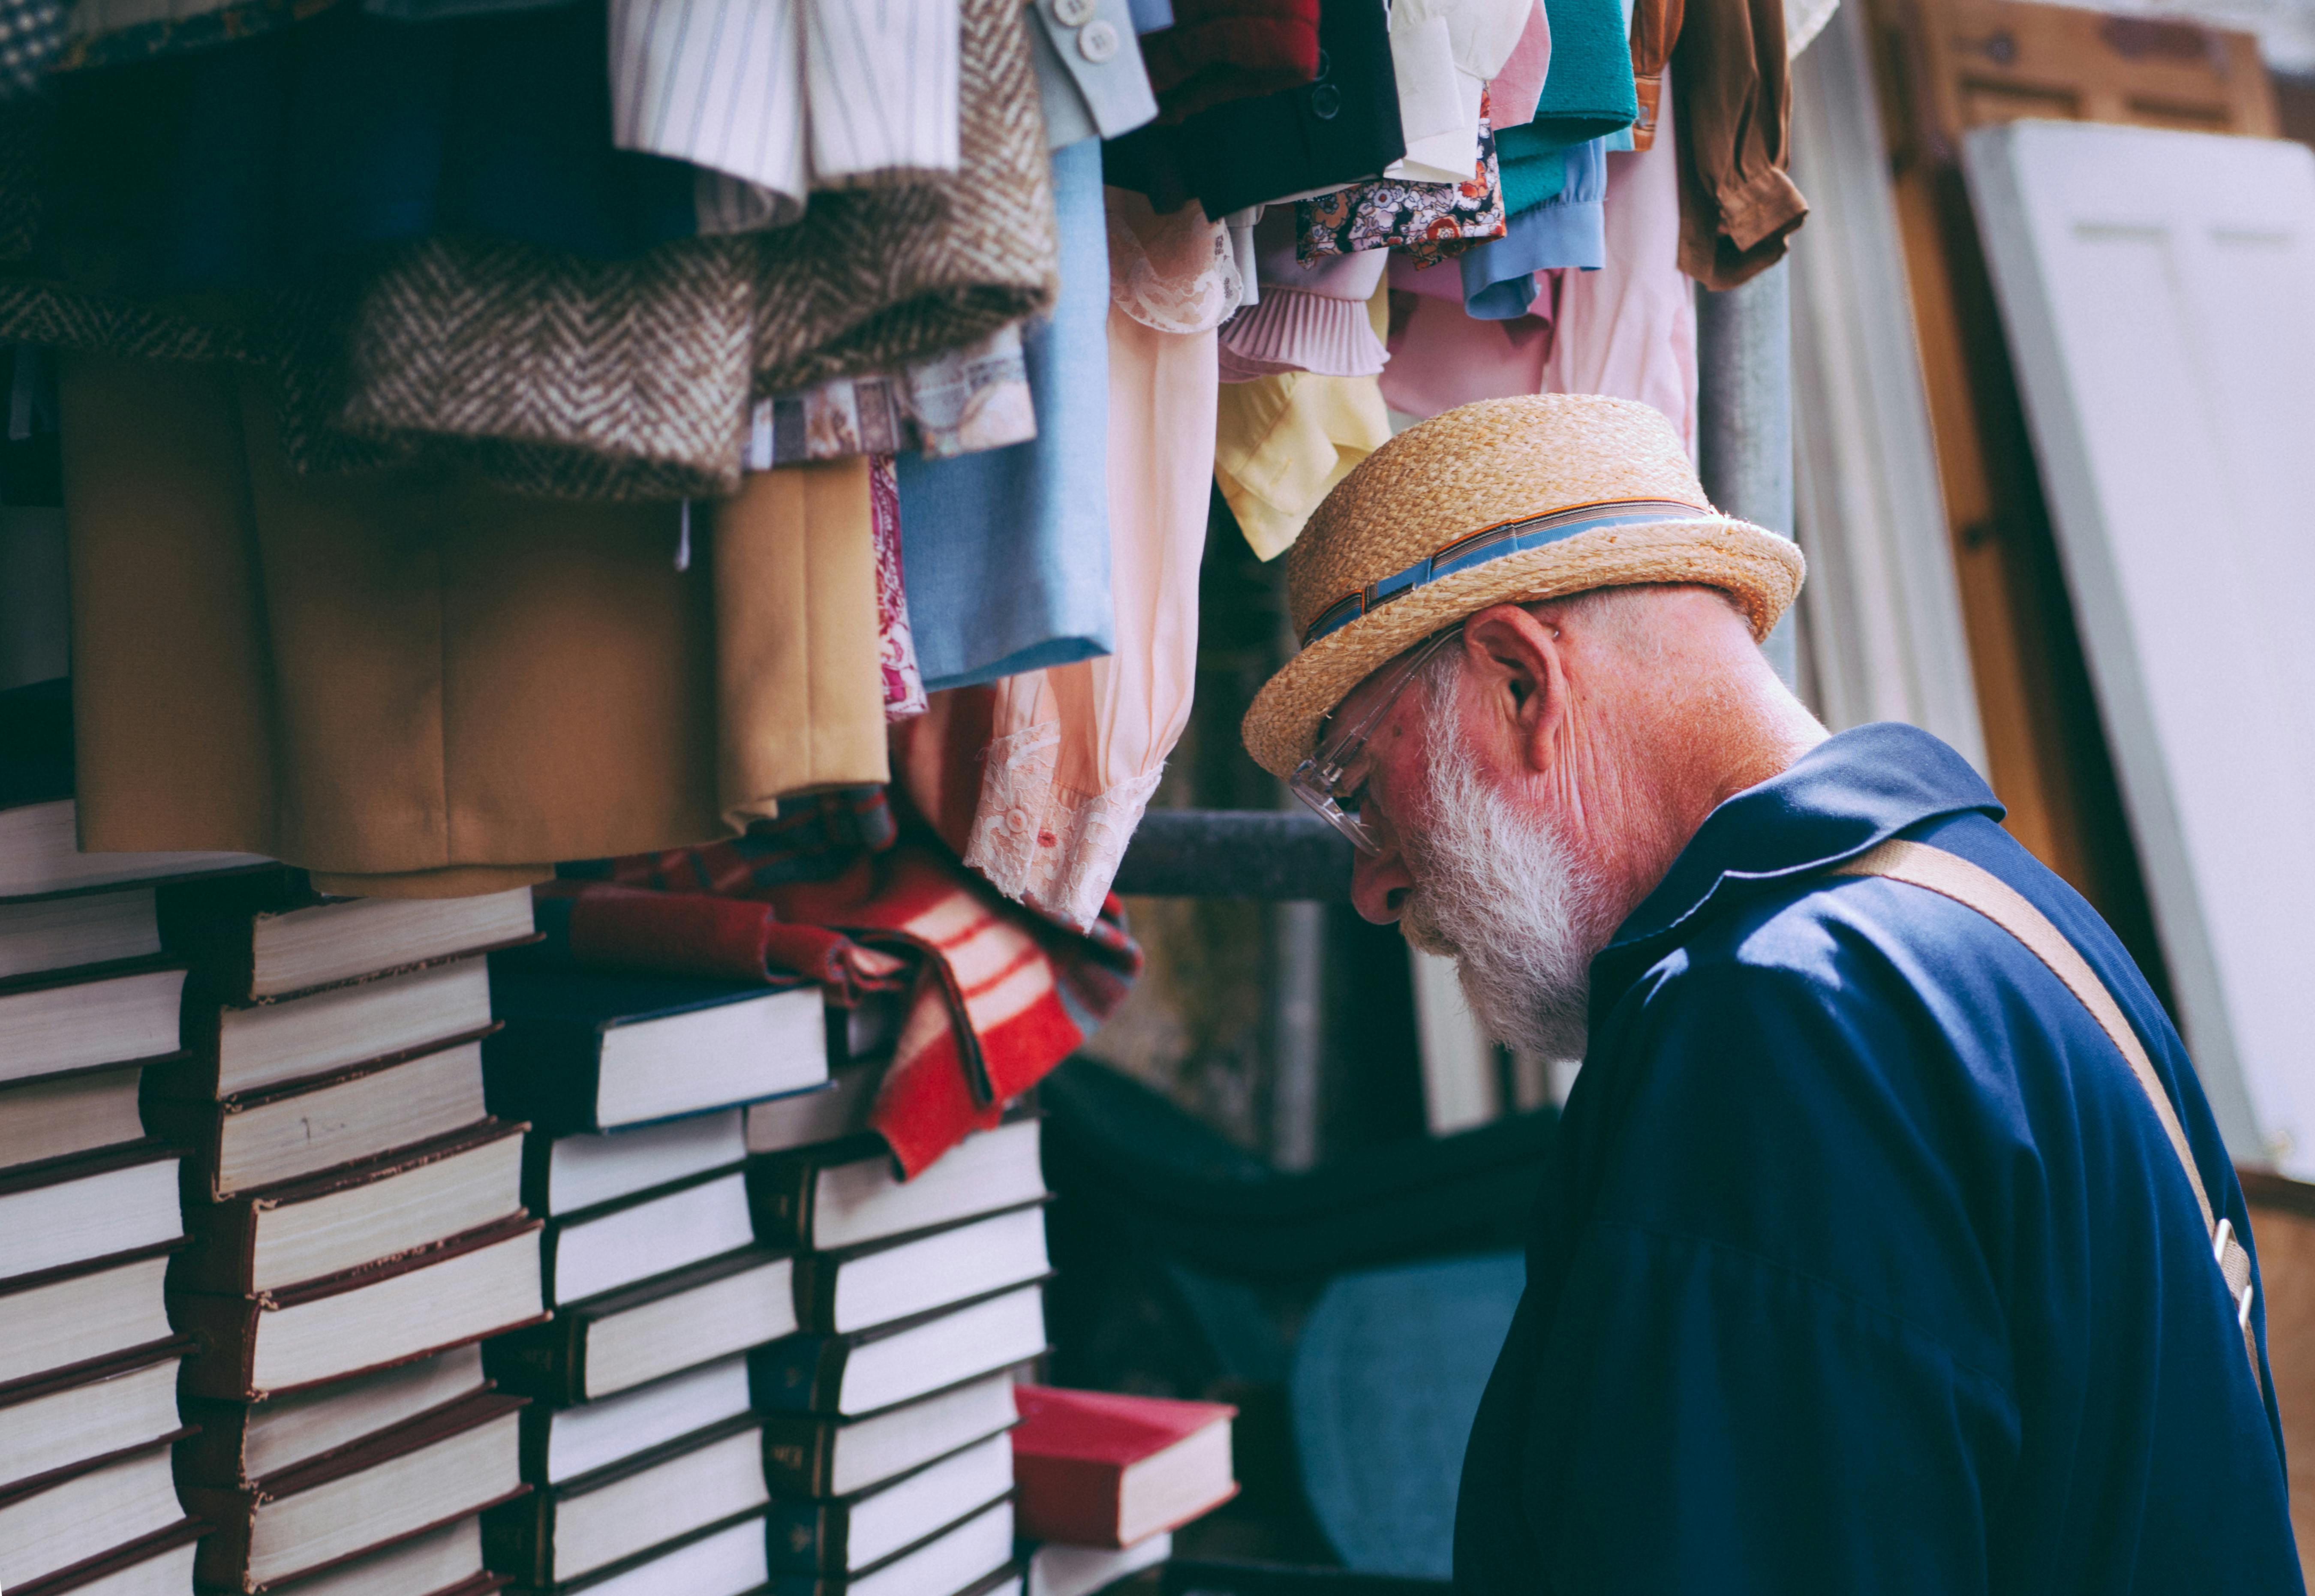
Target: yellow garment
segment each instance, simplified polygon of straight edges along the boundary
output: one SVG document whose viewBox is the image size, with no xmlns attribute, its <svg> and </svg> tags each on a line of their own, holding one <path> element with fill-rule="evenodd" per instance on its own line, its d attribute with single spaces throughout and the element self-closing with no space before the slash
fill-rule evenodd
<svg viewBox="0 0 2315 1596">
<path fill-rule="evenodd" d="M 1375 377 L 1339 377 L 1297 372 L 1220 386 L 1214 475 L 1225 500 L 1258 558 L 1266 562 L 1287 551 L 1326 494 L 1362 460 L 1391 436 L 1387 410 Z M 1388 285 L 1368 303 L 1379 340 L 1388 335 Z"/>
</svg>

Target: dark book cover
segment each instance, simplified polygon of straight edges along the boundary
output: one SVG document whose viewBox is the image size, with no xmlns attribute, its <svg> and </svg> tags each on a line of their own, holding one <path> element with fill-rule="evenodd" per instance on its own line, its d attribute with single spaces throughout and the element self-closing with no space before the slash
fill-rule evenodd
<svg viewBox="0 0 2315 1596">
<path fill-rule="evenodd" d="M 599 1099 L 604 1036 L 613 1028 L 776 995 L 780 989 L 723 980 L 590 971 L 537 971 L 516 968 L 501 957 L 492 962 L 493 1012 L 505 1028 L 485 1046 L 485 1081 L 491 1112 L 501 1117 L 527 1120 L 549 1137 L 599 1130 Z"/>
<path fill-rule="evenodd" d="M 485 1565 L 523 1586 L 543 1586 L 552 1583 L 554 1528 L 558 1512 L 567 1504 L 581 1502 L 590 1494 L 640 1475 L 672 1459 L 757 1428 L 760 1422 L 754 1414 L 738 1414 L 558 1485 L 536 1487 L 528 1497 L 495 1508 L 483 1515 L 482 1530 Z"/>
<path fill-rule="evenodd" d="M 75 796 L 73 723 L 69 678 L 58 678 L 0 691 L 0 809 L 70 799 Z"/>
<path fill-rule="evenodd" d="M 788 1255 L 777 1249 L 758 1245 L 711 1258 L 697 1264 L 555 1309 L 550 1321 L 490 1340 L 483 1347 L 485 1370 L 492 1379 L 510 1389 L 561 1405 L 577 1405 L 586 1400 L 588 1333 L 596 1323 L 646 1305 L 779 1260 Z"/>
<path fill-rule="evenodd" d="M 891 1151 L 880 1135 L 867 1133 L 843 1140 L 797 1148 L 751 1159 L 747 1172 L 751 1211 L 757 1236 L 773 1244 L 799 1249 L 809 1247 L 819 1173 L 824 1168 L 870 1160 L 891 1161 Z"/>
</svg>

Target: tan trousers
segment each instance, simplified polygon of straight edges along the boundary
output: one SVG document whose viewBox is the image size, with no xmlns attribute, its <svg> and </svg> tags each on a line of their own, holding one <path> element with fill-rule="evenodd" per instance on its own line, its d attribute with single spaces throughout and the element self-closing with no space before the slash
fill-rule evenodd
<svg viewBox="0 0 2315 1596">
<path fill-rule="evenodd" d="M 888 779 L 865 465 L 860 459 L 796 466 L 750 477 L 739 497 L 696 513 L 692 568 L 675 572 L 679 507 L 537 501 L 430 474 L 302 478 L 286 468 L 262 378 L 226 368 L 67 355 L 62 374 L 65 491 L 70 538 L 77 793 L 85 849 L 225 849 L 264 853 L 312 870 L 322 891 L 382 896 L 443 896 L 492 891 L 545 878 L 553 863 L 707 841 L 774 811 L 781 795 Z"/>
</svg>

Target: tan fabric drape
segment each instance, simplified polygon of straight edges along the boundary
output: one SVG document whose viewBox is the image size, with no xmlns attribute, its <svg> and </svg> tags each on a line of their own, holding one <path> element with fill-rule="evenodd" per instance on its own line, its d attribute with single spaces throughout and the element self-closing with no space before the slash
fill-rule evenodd
<svg viewBox="0 0 2315 1596">
<path fill-rule="evenodd" d="M 693 568 L 676 572 L 677 506 L 540 501 L 508 494 L 465 476 L 405 472 L 299 477 L 283 461 L 262 377 L 239 369 L 68 355 L 62 372 L 66 499 L 71 544 L 77 780 L 84 847 L 93 849 L 229 849 L 269 854 L 315 871 L 323 890 L 386 896 L 460 895 L 544 878 L 551 863 L 698 843 L 774 810 L 780 794 L 887 778 L 865 461 L 803 466 L 754 477 L 711 518 L 700 507 Z"/>
</svg>

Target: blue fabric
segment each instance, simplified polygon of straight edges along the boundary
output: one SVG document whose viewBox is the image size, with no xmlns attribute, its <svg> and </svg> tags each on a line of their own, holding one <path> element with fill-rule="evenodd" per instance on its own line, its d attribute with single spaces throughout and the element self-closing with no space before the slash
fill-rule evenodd
<svg viewBox="0 0 2315 1596">
<path fill-rule="evenodd" d="M 1888 880 L 1824 878 L 1823 869 L 1899 833 L 1962 855 L 2022 892 L 2072 941 L 2114 993 L 2167 1082 L 2215 1207 L 2248 1235 L 2242 1194 L 2178 1037 L 2121 945 L 2090 907 L 1994 824 L 2000 808 L 1960 757 L 1922 732 L 1883 724 L 1847 732 L 1717 809 L 1592 966 L 1591 1049 L 1567 1105 L 1528 1252 L 1528 1287 L 1471 1434 L 1458 1510 L 1456 1576 L 1465 1592 L 2300 1592 L 2277 1421 L 2255 1382 L 2188 1184 L 2128 1068 L 2081 1004 L 2020 943 L 1954 900 Z"/>
<path fill-rule="evenodd" d="M 612 148 L 604 4 L 589 3 L 414 26 L 341 5 L 289 29 L 130 66 L 65 74 L 59 81 L 58 166 L 45 247 L 66 260 L 102 259 L 128 285 L 162 288 L 235 286 L 295 279 L 367 249 L 448 233 L 474 233 L 598 257 L 624 257 L 696 232 L 694 169 L 683 163 Z"/>
<path fill-rule="evenodd" d="M 1174 26 L 1175 20 L 1171 0 L 1129 0 L 1130 11 L 1136 34 L 1146 34 Z"/>
<path fill-rule="evenodd" d="M 1508 218 L 1506 235 L 1466 249 L 1459 261 L 1467 314 L 1477 319 L 1511 320 L 1526 314 L 1539 293 L 1533 274 L 1541 270 L 1566 268 L 1598 270 L 1605 266 L 1604 213 L 1607 139 L 1595 137 L 1565 150 L 1565 177 L 1559 191 L 1538 206 Z"/>
<path fill-rule="evenodd" d="M 975 684 L 1026 670 L 1106 655 L 1114 638 L 1106 478 L 1107 322 L 1110 295 L 1099 140 L 1087 139 L 1053 153 L 1053 172 L 1060 243 L 1059 294 L 1051 323 L 1033 325 L 1024 341 L 1037 429 L 1036 439 L 1006 448 L 934 461 L 903 455 L 898 462 L 904 580 L 919 665 L 928 690 Z"/>
<path fill-rule="evenodd" d="M 1295 1349 L 1289 1389 L 1298 1472 L 1315 1519 L 1343 1565 L 1357 1572 L 1445 1579 L 1451 1572 L 1457 1465 L 1489 1375 L 1494 1351 L 1507 1332 L 1523 1282 L 1523 1261 L 1517 1253 L 1500 1253 L 1345 1274 L 1331 1281 L 1309 1313 Z"/>
</svg>

